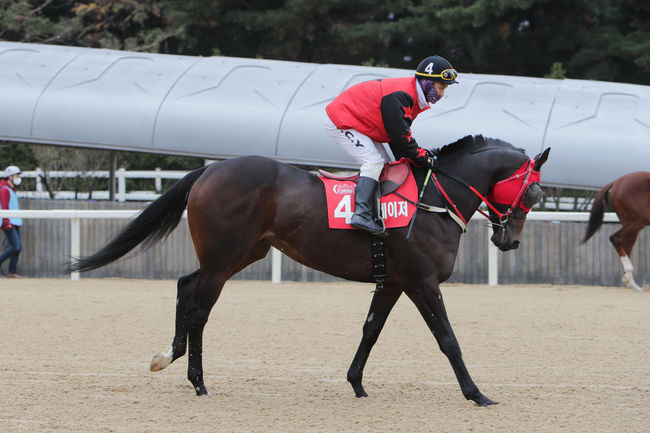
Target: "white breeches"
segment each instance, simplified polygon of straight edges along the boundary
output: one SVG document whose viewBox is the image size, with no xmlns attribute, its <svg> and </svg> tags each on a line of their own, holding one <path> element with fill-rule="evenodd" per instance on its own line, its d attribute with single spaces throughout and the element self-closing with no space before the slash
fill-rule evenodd
<svg viewBox="0 0 650 433">
<path fill-rule="evenodd" d="M 388 153 L 383 143 L 377 142 L 365 135 L 353 129 L 338 129 L 336 126 L 326 114 L 323 122 L 326 131 L 331 138 L 347 153 L 360 163 L 360 176 L 369 177 L 375 180 L 378 180 L 385 162 L 390 162 L 392 159 Z"/>
</svg>

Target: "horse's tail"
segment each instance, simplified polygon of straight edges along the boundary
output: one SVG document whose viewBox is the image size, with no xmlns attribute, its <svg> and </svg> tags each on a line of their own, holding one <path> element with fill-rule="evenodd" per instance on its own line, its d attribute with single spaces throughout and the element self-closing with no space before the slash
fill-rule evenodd
<svg viewBox="0 0 650 433">
<path fill-rule="evenodd" d="M 603 222 L 607 196 L 612 184 L 610 183 L 596 193 L 592 206 L 585 236 L 581 244 L 583 244 L 594 235 L 595 232 L 599 230 Z"/>
<path fill-rule="evenodd" d="M 100 250 L 90 256 L 78 258 L 73 258 L 69 266 L 69 271 L 90 271 L 101 267 L 118 259 L 126 254 L 139 244 L 145 241 L 145 246 L 149 246 L 168 235 L 179 223 L 187 204 L 187 198 L 190 190 L 195 182 L 203 173 L 208 166 L 204 166 L 191 172 L 181 179 L 157 199 L 150 204 L 114 238 Z"/>
</svg>

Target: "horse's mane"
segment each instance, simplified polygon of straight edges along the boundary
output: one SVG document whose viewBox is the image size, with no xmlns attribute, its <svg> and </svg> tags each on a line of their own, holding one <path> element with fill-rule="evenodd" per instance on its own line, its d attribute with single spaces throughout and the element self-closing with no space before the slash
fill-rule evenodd
<svg viewBox="0 0 650 433">
<path fill-rule="evenodd" d="M 440 158 L 463 154 L 472 153 L 479 151 L 497 147 L 498 148 L 510 149 L 517 150 L 524 153 L 524 149 L 517 148 L 505 141 L 493 138 L 486 138 L 481 135 L 468 135 L 452 143 L 444 146 L 438 150 L 438 155 Z"/>
</svg>

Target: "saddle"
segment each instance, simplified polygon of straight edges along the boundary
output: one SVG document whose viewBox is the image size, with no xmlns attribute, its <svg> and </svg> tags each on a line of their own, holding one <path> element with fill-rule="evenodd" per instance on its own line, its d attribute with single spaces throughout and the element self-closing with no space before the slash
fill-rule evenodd
<svg viewBox="0 0 650 433">
<path fill-rule="evenodd" d="M 397 190 L 408 178 L 410 172 L 409 161 L 403 158 L 397 161 L 385 164 L 380 175 L 379 182 L 379 191 L 382 196 L 387 195 Z M 319 174 L 324 177 L 335 180 L 357 182 L 359 178 L 359 174 L 351 175 L 341 175 L 325 171 L 326 170 L 319 170 Z"/>
</svg>

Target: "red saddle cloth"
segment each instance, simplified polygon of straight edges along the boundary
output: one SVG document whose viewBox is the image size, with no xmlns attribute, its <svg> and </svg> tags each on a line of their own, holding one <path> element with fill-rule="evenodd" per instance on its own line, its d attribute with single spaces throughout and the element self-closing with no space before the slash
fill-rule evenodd
<svg viewBox="0 0 650 433">
<path fill-rule="evenodd" d="M 387 228 L 406 227 L 409 223 L 415 210 L 415 205 L 408 202 L 405 198 L 417 203 L 417 186 L 408 162 L 404 161 L 398 161 L 384 166 L 380 177 L 381 203 L 381 215 Z M 359 175 L 347 176 L 339 176 L 320 170 L 319 177 L 325 185 L 328 213 L 329 228 L 338 229 L 354 229 L 350 225 L 351 218 L 354 213 L 354 192 Z M 395 193 L 401 194 L 402 198 Z"/>
</svg>

